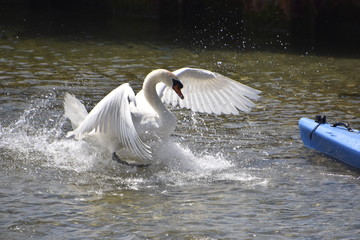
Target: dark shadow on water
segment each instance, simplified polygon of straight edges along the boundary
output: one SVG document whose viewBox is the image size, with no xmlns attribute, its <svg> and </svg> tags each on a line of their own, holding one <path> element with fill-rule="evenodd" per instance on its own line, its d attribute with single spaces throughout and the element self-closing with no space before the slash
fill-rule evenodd
<svg viewBox="0 0 360 240">
<path fill-rule="evenodd" d="M 178 9 L 173 3 L 161 1 L 156 6 L 150 1 L 146 4 L 130 5 L 125 1 L 102 1 L 90 0 L 85 3 L 81 1 L 49 1 L 41 0 L 27 1 L 23 0 L 11 1 L 0 0 L 0 39 L 51 38 L 80 41 L 95 40 L 117 42 L 152 42 L 199 51 L 211 49 L 237 51 L 263 51 L 318 55 L 360 58 L 360 51 L 358 47 L 360 40 L 360 31 L 354 23 L 360 18 L 356 18 L 359 8 L 340 10 L 336 13 L 323 11 L 322 15 L 316 16 L 319 23 L 314 24 L 313 16 L 304 15 L 287 20 L 285 15 L 272 7 L 260 12 L 253 12 L 233 1 L 225 1 L 226 8 L 221 5 L 213 3 L 206 4 L 202 1 L 184 4 L 183 9 Z"/>
</svg>

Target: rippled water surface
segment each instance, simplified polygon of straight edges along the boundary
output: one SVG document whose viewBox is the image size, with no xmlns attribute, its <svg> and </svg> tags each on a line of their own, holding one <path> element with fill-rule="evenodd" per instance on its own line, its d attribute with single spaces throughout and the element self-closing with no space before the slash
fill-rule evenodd
<svg viewBox="0 0 360 240">
<path fill-rule="evenodd" d="M 326 114 L 330 122 L 340 121 L 348 122 L 355 128 L 360 128 L 359 59 L 263 52 L 241 52 L 189 49 L 162 44 L 100 41 L 91 40 L 15 39 L 9 40 L 0 39 L 0 184 L 0 239 L 263 239 L 357 239 L 360 233 L 359 215 L 360 205 L 360 180 L 358 172 L 304 147 L 299 137 L 297 122 L 300 117 L 313 117 L 318 114 Z M 145 169 L 135 169 L 122 166 L 112 161 L 108 153 L 97 147 L 64 136 L 71 129 L 70 122 L 63 117 L 62 99 L 65 92 L 72 92 L 90 109 L 112 89 L 127 81 L 138 91 L 146 74 L 157 67 L 175 70 L 185 66 L 203 68 L 218 72 L 262 91 L 262 97 L 251 113 L 234 116 L 218 116 L 192 113 L 181 109 L 173 109 L 178 119 L 178 127 L 164 156 Z"/>
</svg>

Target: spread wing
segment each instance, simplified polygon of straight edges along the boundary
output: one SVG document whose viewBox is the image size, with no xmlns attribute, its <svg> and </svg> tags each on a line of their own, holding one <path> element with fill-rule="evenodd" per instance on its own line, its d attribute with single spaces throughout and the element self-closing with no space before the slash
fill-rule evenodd
<svg viewBox="0 0 360 240">
<path fill-rule="evenodd" d="M 79 139 L 83 138 L 87 134 L 93 131 L 108 134 L 119 139 L 119 142 L 124 146 L 143 158 L 151 158 L 149 146 L 142 142 L 136 131 L 132 120 L 130 108 L 130 101 L 135 101 L 135 95 L 131 87 L 126 83 L 115 89 L 102 99 L 91 111 L 80 125 L 73 132 L 69 132 L 68 136 L 75 135 L 75 138 Z"/>
<path fill-rule="evenodd" d="M 162 97 L 162 101 L 174 106 L 178 105 L 196 112 L 212 113 L 219 114 L 239 114 L 238 110 L 246 112 L 250 112 L 251 108 L 256 105 L 249 99 L 255 100 L 259 98 L 260 91 L 242 84 L 220 74 L 201 69 L 186 68 L 182 68 L 173 72 L 184 85 L 182 92 L 185 98 L 182 100 L 169 88 L 162 86 L 158 86 L 157 89 L 158 94 Z"/>
</svg>

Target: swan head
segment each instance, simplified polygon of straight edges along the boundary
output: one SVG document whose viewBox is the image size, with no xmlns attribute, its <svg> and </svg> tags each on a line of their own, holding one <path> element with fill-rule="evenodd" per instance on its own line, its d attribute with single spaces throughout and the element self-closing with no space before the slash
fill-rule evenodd
<svg viewBox="0 0 360 240">
<path fill-rule="evenodd" d="M 182 87 L 183 89 L 183 85 L 176 77 L 176 79 L 174 78 L 172 79 L 173 83 L 172 88 L 177 94 L 181 99 L 184 99 L 184 97 L 181 91 Z"/>
<path fill-rule="evenodd" d="M 181 90 L 183 87 L 183 85 L 177 76 L 173 73 L 167 70 L 162 69 L 158 69 L 151 72 L 148 76 L 150 78 L 154 77 L 155 78 L 164 83 L 167 87 L 172 88 L 181 99 L 184 99 L 184 97 L 181 91 Z"/>
</svg>

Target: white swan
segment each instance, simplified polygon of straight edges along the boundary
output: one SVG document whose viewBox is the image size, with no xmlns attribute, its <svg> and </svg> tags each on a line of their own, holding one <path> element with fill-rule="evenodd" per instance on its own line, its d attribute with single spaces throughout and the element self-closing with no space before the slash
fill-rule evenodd
<svg viewBox="0 0 360 240">
<path fill-rule="evenodd" d="M 172 72 L 161 69 L 155 70 L 148 74 L 144 81 L 142 90 L 135 96 L 134 92 L 128 83 L 123 84 L 108 94 L 88 113 L 83 104 L 72 95 L 65 93 L 64 103 L 65 115 L 70 119 L 74 130 L 69 132 L 67 136 L 73 136 L 77 139 L 88 138 L 96 139 L 98 143 L 107 148 L 113 155 L 114 160 L 125 163 L 116 156 L 115 152 L 124 147 L 144 159 L 151 159 L 152 154 L 150 146 L 153 142 L 162 143 L 174 132 L 176 125 L 176 118 L 166 107 L 164 103 L 189 109 L 198 112 L 221 114 L 239 114 L 238 110 L 249 112 L 255 104 L 247 98 L 257 100 L 261 92 L 219 74 L 207 70 L 188 68 L 183 68 Z"/>
</svg>

